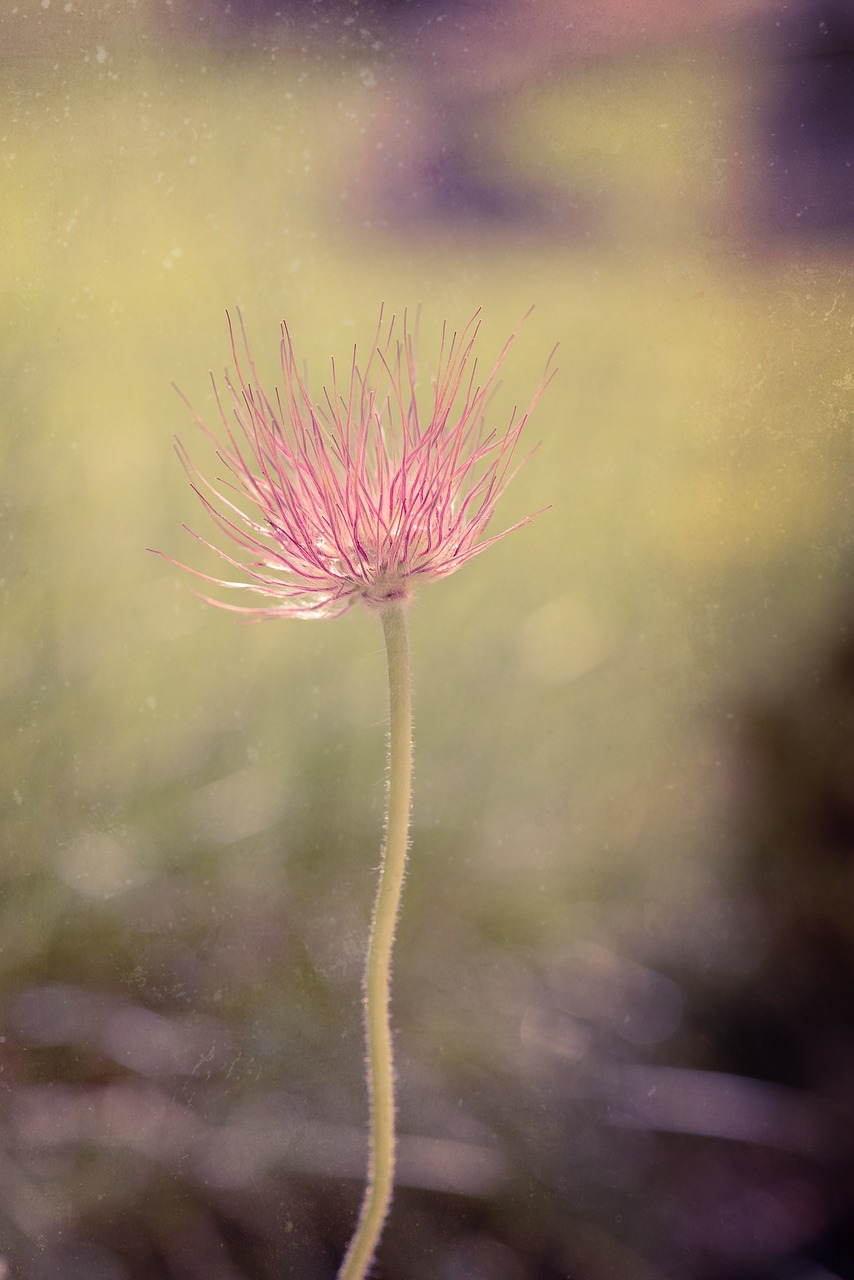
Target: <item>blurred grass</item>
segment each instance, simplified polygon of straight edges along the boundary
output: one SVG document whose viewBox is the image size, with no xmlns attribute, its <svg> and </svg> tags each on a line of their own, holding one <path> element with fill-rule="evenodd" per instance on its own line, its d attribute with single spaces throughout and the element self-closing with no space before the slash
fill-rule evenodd
<svg viewBox="0 0 854 1280">
<path fill-rule="evenodd" d="M 695 864 L 723 789 L 716 724 L 734 692 L 797 658 L 801 643 L 819 630 L 848 576 L 850 444 L 849 267 L 828 253 L 805 262 L 753 257 L 723 235 L 728 155 L 739 65 L 691 48 L 597 67 L 523 94 L 507 108 L 506 152 L 554 183 L 594 195 L 606 211 L 594 234 L 564 243 L 499 234 L 413 238 L 363 225 L 340 204 L 357 165 L 352 136 L 371 137 L 377 93 L 399 93 L 394 81 L 366 90 L 356 61 L 329 69 L 313 55 L 267 57 L 169 41 L 152 25 L 141 53 L 121 24 L 87 23 L 75 48 L 72 15 L 31 8 L 8 18 L 2 277 L 6 362 L 6 604 L 2 664 L 8 707 L 4 774 L 11 803 L 6 875 L 51 874 L 58 854 L 91 828 L 128 827 L 148 875 L 184 858 L 194 833 L 174 820 L 187 792 L 237 770 L 286 824 L 296 796 L 333 794 L 337 840 L 379 815 L 384 691 L 372 620 L 355 616 L 333 626 L 236 628 L 192 598 L 192 582 L 143 552 L 151 544 L 200 562 L 179 523 L 202 524 L 169 445 L 173 431 L 197 446 L 171 380 L 207 412 L 206 368 L 227 363 L 224 309 L 241 306 L 261 370 L 274 380 L 277 319 L 286 316 L 318 386 L 332 356 L 369 337 L 378 307 L 423 306 L 426 360 L 445 316 L 458 323 L 483 305 L 485 359 L 533 301 L 537 308 L 507 366 L 504 412 L 531 391 L 552 341 L 560 340 L 560 374 L 532 425 L 543 444 L 504 505 L 505 521 L 550 502 L 547 515 L 418 603 L 414 621 L 419 711 L 418 824 L 467 830 L 468 853 L 424 874 L 459 877 L 459 902 L 490 891 L 527 920 L 529 942 L 551 927 L 562 936 L 588 899 L 587 928 L 606 929 L 613 896 L 664 901 L 705 883 Z M 308 761 L 331 753 L 322 781 Z M 25 23 L 42 31 L 22 53 Z"/>
<path fill-rule="evenodd" d="M 490 979 L 565 954 L 582 938 L 695 965 L 739 962 L 718 870 L 727 860 L 727 719 L 745 691 L 772 684 L 827 630 L 851 592 L 851 270 L 847 249 L 767 255 L 731 233 L 733 190 L 756 143 L 743 123 L 745 68 L 727 49 L 687 46 L 553 76 L 503 105 L 499 164 L 517 180 L 541 179 L 593 212 L 593 228 L 564 236 L 394 231 L 368 219 L 353 193 L 381 122 L 403 106 L 400 74 L 378 60 L 379 86 L 368 89 L 357 57 L 326 63 L 313 45 L 236 50 L 157 27 L 152 11 L 21 4 L 3 18 L 0 289 L 4 347 L 1 685 L 4 879 L 0 960 L 7 992 L 46 976 L 139 993 L 154 1006 L 228 1007 L 255 1020 L 265 1072 L 287 1071 L 335 1111 L 342 1073 L 359 1107 L 358 976 L 381 817 L 385 700 L 380 638 L 371 617 L 241 628 L 193 598 L 193 581 L 144 551 L 150 545 L 205 568 L 203 553 L 179 528 L 204 525 L 170 445 L 173 432 L 204 456 L 172 381 L 205 413 L 213 406 L 206 371 L 228 362 L 225 309 L 241 308 L 261 374 L 275 381 L 277 322 L 285 316 L 317 390 L 335 357 L 370 339 L 378 309 L 423 306 L 423 357 L 428 363 L 444 318 L 459 325 L 482 305 L 484 362 L 535 303 L 508 364 L 498 417 L 531 393 L 555 340 L 561 372 L 531 424 L 541 442 L 499 514 L 506 523 L 549 503 L 552 509 L 453 579 L 424 591 L 413 612 L 418 729 L 414 852 L 397 972 L 402 1035 L 418 1035 L 427 1058 L 493 1052 L 490 1008 L 469 1005 Z"/>
</svg>

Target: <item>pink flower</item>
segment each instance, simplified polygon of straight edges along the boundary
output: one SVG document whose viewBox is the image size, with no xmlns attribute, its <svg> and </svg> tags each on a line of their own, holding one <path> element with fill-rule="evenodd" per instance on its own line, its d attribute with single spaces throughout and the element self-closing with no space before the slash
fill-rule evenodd
<svg viewBox="0 0 854 1280">
<path fill-rule="evenodd" d="M 516 334 L 511 336 L 488 377 L 479 386 L 473 350 L 480 322 L 478 312 L 460 334 L 444 331 L 427 414 L 416 402 L 415 340 L 404 315 L 401 337 L 396 338 L 394 320 L 384 329 L 382 315 L 365 367 L 358 366 L 355 349 L 346 383 L 340 387 L 334 361 L 330 385 L 315 404 L 298 369 L 289 330 L 282 324 L 280 349 L 284 388 L 270 396 L 260 386 L 242 327 L 245 360 L 242 366 L 229 318 L 236 380 L 224 379 L 230 400 L 225 407 L 214 383 L 223 431 L 218 435 L 196 416 L 196 422 L 215 445 L 227 473 L 215 486 L 204 479 L 178 445 L 185 464 L 201 483 L 193 487 L 217 525 L 246 553 L 240 561 L 188 530 L 246 576 L 249 581 L 227 581 L 190 571 L 218 585 L 247 590 L 266 598 L 257 608 L 209 602 L 256 617 L 337 617 L 359 600 L 375 607 L 410 597 L 416 583 L 447 576 L 512 529 L 485 539 L 486 526 L 514 473 L 513 457 L 530 412 L 549 379 L 545 376 L 527 411 L 500 432 L 485 429 L 484 415 L 502 363 Z M 531 515 L 511 528 L 530 522 Z"/>
</svg>

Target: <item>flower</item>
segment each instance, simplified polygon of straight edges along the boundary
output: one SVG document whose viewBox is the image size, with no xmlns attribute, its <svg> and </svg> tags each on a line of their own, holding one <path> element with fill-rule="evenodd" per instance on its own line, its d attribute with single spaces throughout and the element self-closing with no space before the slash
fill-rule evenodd
<svg viewBox="0 0 854 1280">
<path fill-rule="evenodd" d="M 515 473 L 512 463 L 526 420 L 549 378 L 545 376 L 528 410 L 500 432 L 486 430 L 483 418 L 503 361 L 516 335 L 512 335 L 483 385 L 477 385 L 473 351 L 480 321 L 478 312 L 459 334 L 443 329 L 439 359 L 432 381 L 432 405 L 427 416 L 417 404 L 415 338 L 404 315 L 401 338 L 396 338 L 394 318 L 384 331 L 382 311 L 376 336 L 363 369 L 354 350 L 347 383 L 341 388 L 333 360 L 331 384 L 316 404 L 298 367 L 288 327 L 282 323 L 280 349 L 284 388 L 270 396 L 261 388 L 242 325 L 243 364 L 229 317 L 235 376 L 225 378 L 232 421 L 213 381 L 223 430 L 219 436 L 194 414 L 200 428 L 214 444 L 228 474 L 214 485 L 205 480 L 178 444 L 198 496 L 219 527 L 249 556 L 241 561 L 187 529 L 249 579 L 232 582 L 189 570 L 217 585 L 251 591 L 267 598 L 262 606 L 246 607 L 209 600 L 212 604 L 258 618 L 339 616 L 359 600 L 377 608 L 410 598 L 416 583 L 447 576 L 508 532 L 530 522 L 531 515 L 496 536 L 483 537 L 497 503 Z"/>
</svg>

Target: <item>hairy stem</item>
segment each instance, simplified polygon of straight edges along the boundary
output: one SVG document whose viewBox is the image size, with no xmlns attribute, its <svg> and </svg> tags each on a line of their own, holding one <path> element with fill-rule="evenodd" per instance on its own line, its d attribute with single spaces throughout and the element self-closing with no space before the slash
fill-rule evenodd
<svg viewBox="0 0 854 1280">
<path fill-rule="evenodd" d="M 357 1227 L 338 1274 L 338 1280 L 363 1280 L 371 1264 L 391 1202 L 394 1180 L 395 1136 L 394 1075 L 390 1011 L 392 949 L 405 873 L 409 834 L 412 770 L 412 714 L 411 685 L 405 601 L 386 604 L 381 613 L 388 663 L 390 710 L 389 735 L 389 766 L 385 839 L 367 953 L 364 987 L 370 1129 L 370 1153 L 368 1179 Z"/>
</svg>

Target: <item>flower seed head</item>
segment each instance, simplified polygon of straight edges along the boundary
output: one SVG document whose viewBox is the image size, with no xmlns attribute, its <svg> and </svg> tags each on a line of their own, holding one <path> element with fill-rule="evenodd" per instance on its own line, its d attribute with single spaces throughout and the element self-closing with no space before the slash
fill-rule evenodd
<svg viewBox="0 0 854 1280">
<path fill-rule="evenodd" d="M 410 598 L 417 583 L 449 575 L 508 531 L 485 538 L 486 526 L 513 474 L 517 445 L 532 408 L 550 378 L 548 368 L 527 412 L 513 416 L 504 431 L 486 430 L 485 415 L 502 363 L 516 335 L 512 335 L 482 386 L 477 381 L 474 353 L 479 314 L 458 334 L 444 328 L 427 411 L 418 403 L 415 337 L 404 314 L 399 338 L 394 319 L 386 326 L 381 313 L 375 340 L 362 366 L 355 350 L 343 385 L 333 362 L 330 382 L 316 403 L 298 366 L 287 325 L 281 325 L 282 387 L 269 396 L 260 385 L 241 323 L 241 353 L 229 318 L 235 376 L 226 376 L 224 397 L 214 385 L 222 428 L 215 432 L 195 414 L 198 425 L 215 445 L 226 473 L 213 484 L 201 475 L 178 446 L 205 509 L 243 554 L 226 552 L 193 533 L 244 575 L 241 581 L 207 580 L 260 595 L 265 601 L 254 608 L 210 602 L 258 618 L 287 617 L 314 618 L 339 616 L 359 600 L 376 609 Z"/>
</svg>

